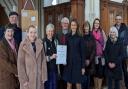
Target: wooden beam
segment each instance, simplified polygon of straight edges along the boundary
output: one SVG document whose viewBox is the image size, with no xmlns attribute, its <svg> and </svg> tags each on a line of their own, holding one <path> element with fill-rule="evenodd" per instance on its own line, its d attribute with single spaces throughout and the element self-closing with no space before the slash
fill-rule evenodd
<svg viewBox="0 0 128 89">
<path fill-rule="evenodd" d="M 84 0 L 71 0 L 71 16 L 72 18 L 76 18 L 78 21 L 80 25 L 80 29 L 81 28 L 84 21 Z"/>
<path fill-rule="evenodd" d="M 123 22 L 127 24 L 128 24 L 128 1 L 126 0 L 125 0 L 121 3 L 123 3 Z"/>
<path fill-rule="evenodd" d="M 108 32 L 110 28 L 109 25 L 110 27 L 109 14 L 109 3 L 108 5 L 109 1 L 110 0 L 100 0 L 100 7 L 101 5 L 100 10 L 101 14 L 100 12 L 100 18 L 102 27 L 106 34 L 108 34 Z"/>
</svg>

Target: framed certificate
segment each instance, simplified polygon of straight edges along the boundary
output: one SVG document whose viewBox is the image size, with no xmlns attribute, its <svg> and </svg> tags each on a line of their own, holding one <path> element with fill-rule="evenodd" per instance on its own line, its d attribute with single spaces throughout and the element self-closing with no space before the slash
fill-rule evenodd
<svg viewBox="0 0 128 89">
<path fill-rule="evenodd" d="M 56 64 L 66 64 L 67 54 L 67 46 L 65 45 L 57 45 L 57 55 Z"/>
</svg>

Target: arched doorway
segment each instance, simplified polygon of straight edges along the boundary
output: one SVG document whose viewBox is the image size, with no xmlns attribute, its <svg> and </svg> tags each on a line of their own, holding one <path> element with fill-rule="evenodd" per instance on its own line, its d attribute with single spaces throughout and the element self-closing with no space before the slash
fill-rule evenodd
<svg viewBox="0 0 128 89">
<path fill-rule="evenodd" d="M 0 18 L 1 22 L 0 20 L 0 25 L 4 26 L 5 25 L 8 23 L 8 17 L 6 13 L 5 12 L 4 6 L 3 8 L 0 4 Z"/>
</svg>

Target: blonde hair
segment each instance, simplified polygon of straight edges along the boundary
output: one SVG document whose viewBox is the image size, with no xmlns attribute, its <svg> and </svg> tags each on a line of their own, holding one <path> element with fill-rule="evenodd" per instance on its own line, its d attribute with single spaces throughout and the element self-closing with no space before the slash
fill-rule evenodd
<svg viewBox="0 0 128 89">
<path fill-rule="evenodd" d="M 26 31 L 27 32 L 29 32 L 30 27 L 31 28 L 35 28 L 36 30 L 36 26 L 32 25 L 30 25 Z"/>
<path fill-rule="evenodd" d="M 112 26 L 110 29 L 109 33 L 109 37 L 110 37 L 110 33 L 113 32 L 117 33 L 116 34 L 116 37 L 118 37 L 118 31 L 116 27 Z"/>
</svg>

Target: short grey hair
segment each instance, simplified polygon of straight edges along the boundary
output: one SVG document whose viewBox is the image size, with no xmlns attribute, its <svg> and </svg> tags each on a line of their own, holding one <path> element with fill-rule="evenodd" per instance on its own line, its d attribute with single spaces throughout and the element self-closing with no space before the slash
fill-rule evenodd
<svg viewBox="0 0 128 89">
<path fill-rule="evenodd" d="M 116 15 L 116 19 L 122 19 L 122 16 L 120 15 Z"/>
<path fill-rule="evenodd" d="M 109 37 L 110 37 L 110 33 L 113 32 L 115 32 L 117 38 L 118 36 L 118 31 L 116 27 L 114 26 L 113 25 L 110 29 L 109 33 Z"/>
<path fill-rule="evenodd" d="M 61 20 L 61 23 L 64 23 L 65 22 L 69 24 L 69 19 L 67 17 L 63 17 Z"/>
<path fill-rule="evenodd" d="M 51 23 L 49 23 L 46 27 L 46 32 L 52 30 L 54 30 L 54 25 Z"/>
</svg>

